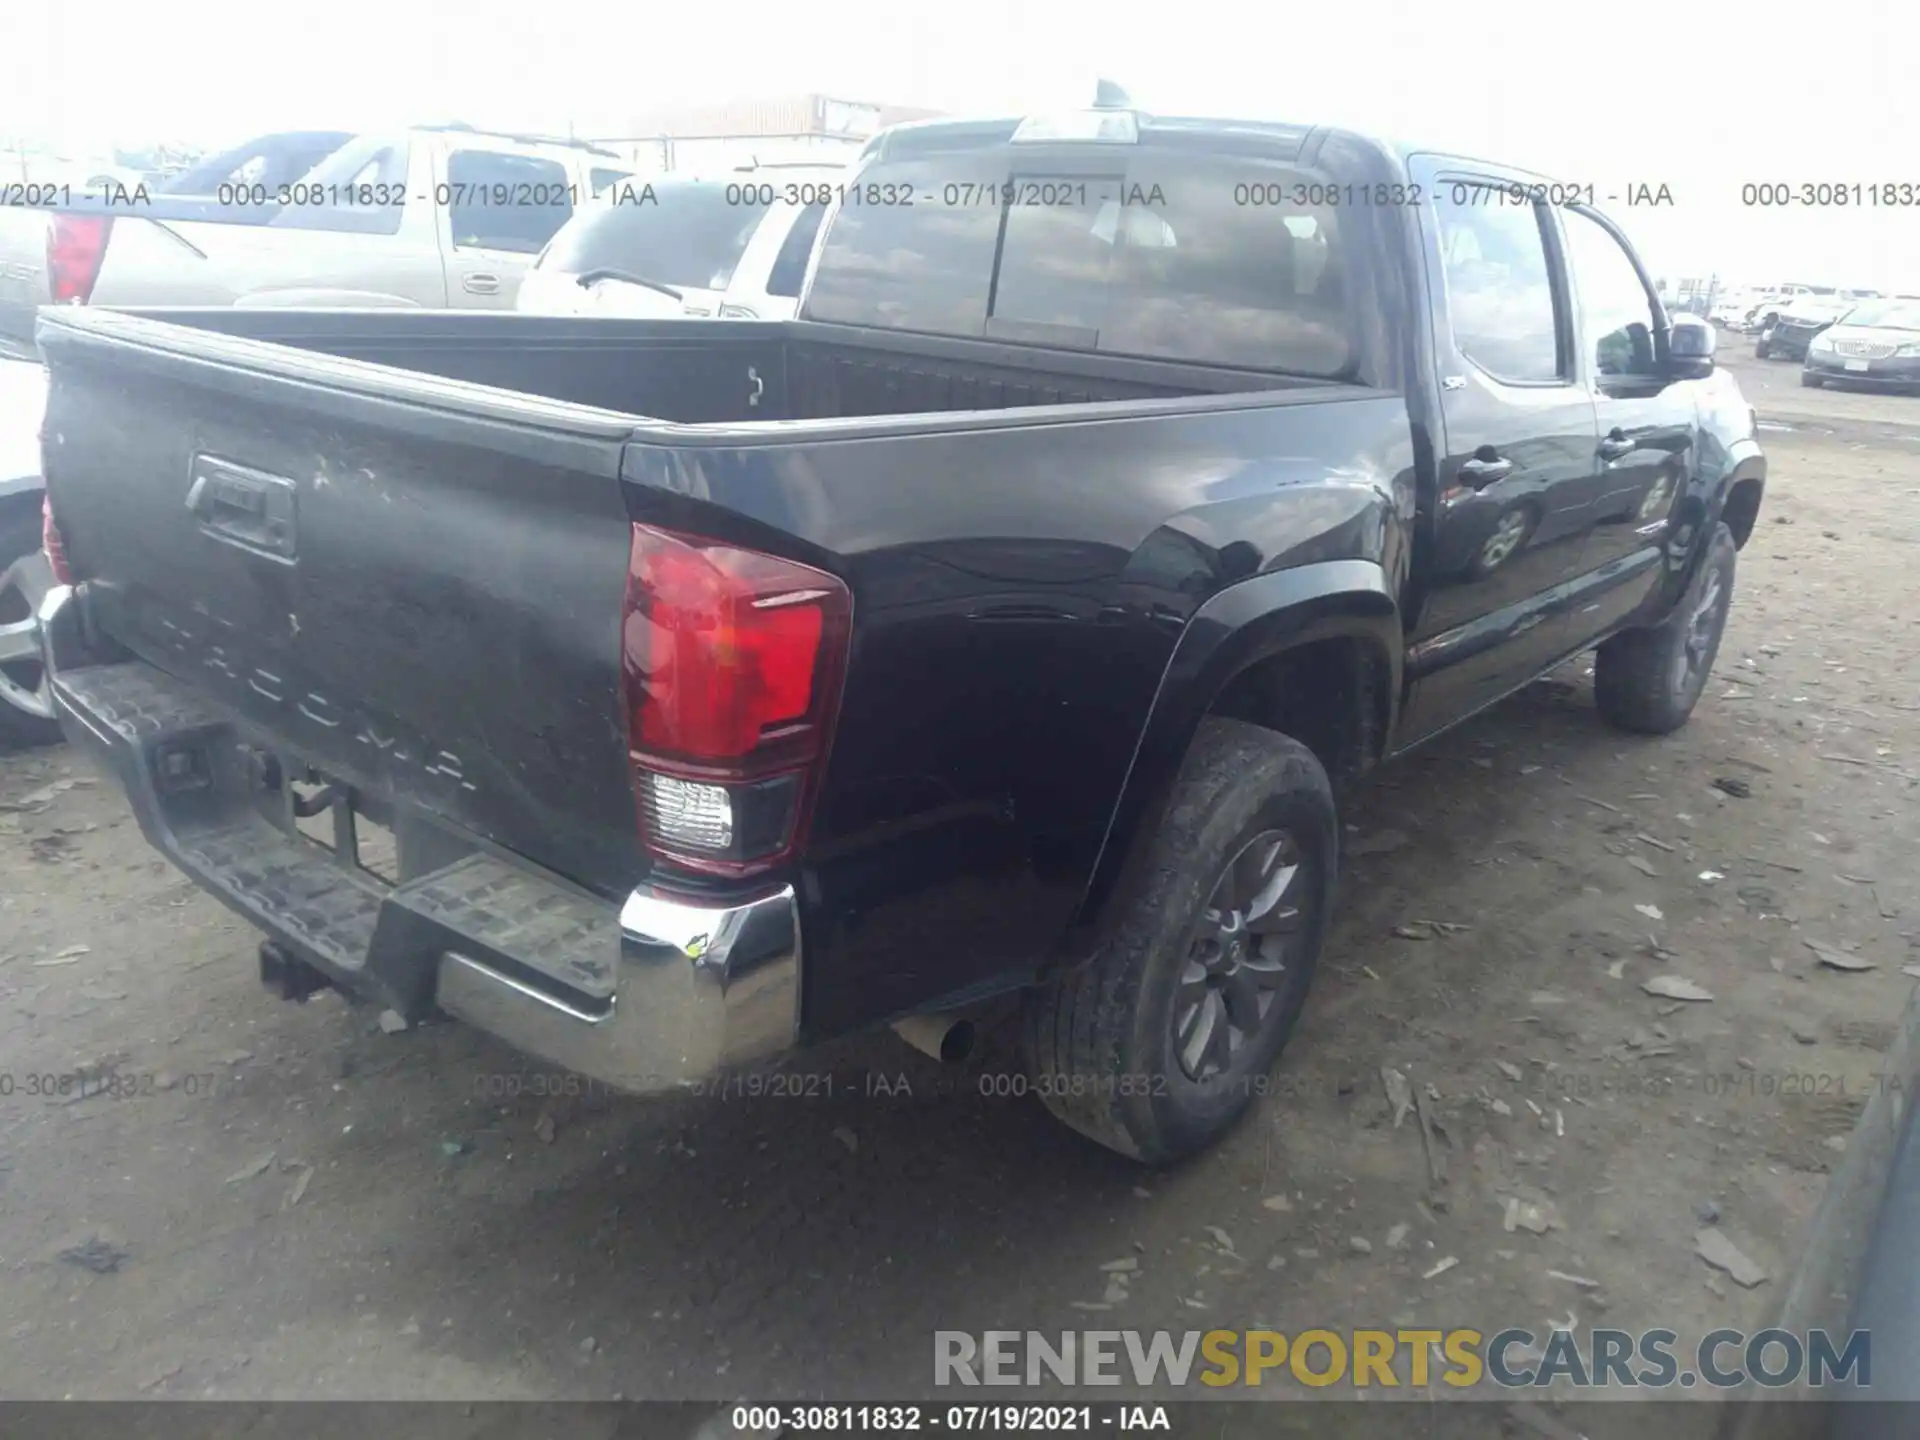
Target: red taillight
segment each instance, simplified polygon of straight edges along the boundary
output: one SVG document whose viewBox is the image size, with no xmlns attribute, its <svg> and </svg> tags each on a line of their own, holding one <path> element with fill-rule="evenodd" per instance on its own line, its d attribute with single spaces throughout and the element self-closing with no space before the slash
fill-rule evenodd
<svg viewBox="0 0 1920 1440">
<path fill-rule="evenodd" d="M 52 512 L 50 498 L 43 494 L 42 519 L 42 548 L 46 556 L 55 579 L 59 584 L 70 585 L 74 582 L 63 539 Z"/>
<path fill-rule="evenodd" d="M 83 304 L 87 302 L 98 276 L 111 231 L 112 216 L 56 214 L 52 218 L 47 236 L 46 256 L 50 295 L 53 302 Z"/>
<path fill-rule="evenodd" d="M 843 676 L 851 594 L 838 577 L 788 559 L 635 524 L 632 536 L 623 641 L 630 751 L 643 838 L 654 853 L 698 869 L 736 875 L 767 867 L 790 855 L 801 840 L 818 764 L 823 758 Z"/>
</svg>

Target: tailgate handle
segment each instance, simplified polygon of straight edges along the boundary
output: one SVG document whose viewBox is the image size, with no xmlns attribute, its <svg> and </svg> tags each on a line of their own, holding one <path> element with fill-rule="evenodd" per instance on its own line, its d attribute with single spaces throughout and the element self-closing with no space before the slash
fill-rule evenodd
<svg viewBox="0 0 1920 1440">
<path fill-rule="evenodd" d="M 186 504 L 210 538 L 274 558 L 291 561 L 295 554 L 295 486 L 291 480 L 204 455 L 195 457 Z"/>
</svg>

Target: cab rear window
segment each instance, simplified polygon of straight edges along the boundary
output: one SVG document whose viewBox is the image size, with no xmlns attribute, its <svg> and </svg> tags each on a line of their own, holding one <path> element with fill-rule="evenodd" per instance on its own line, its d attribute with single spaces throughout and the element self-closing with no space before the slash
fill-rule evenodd
<svg viewBox="0 0 1920 1440">
<path fill-rule="evenodd" d="M 920 332 L 1019 341 L 1130 356 L 1334 377 L 1347 373 L 1354 357 L 1346 300 L 1346 245 L 1330 187 L 1297 170 L 1245 158 L 1142 153 L 1124 168 L 1102 173 L 1054 158 L 1034 163 L 1002 150 L 975 157 L 936 156 L 868 166 L 849 189 L 823 243 L 806 309 L 810 319 Z M 867 194 L 890 203 L 855 203 Z"/>
</svg>

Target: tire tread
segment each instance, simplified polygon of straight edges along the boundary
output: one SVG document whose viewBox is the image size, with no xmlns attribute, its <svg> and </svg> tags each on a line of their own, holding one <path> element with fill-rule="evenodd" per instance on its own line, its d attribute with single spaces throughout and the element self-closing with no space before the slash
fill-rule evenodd
<svg viewBox="0 0 1920 1440">
<path fill-rule="evenodd" d="M 1028 1065 L 1039 1075 L 1089 1081 L 1081 1094 L 1042 1091 L 1040 1099 L 1060 1121 L 1103 1146 L 1150 1165 L 1180 1157 L 1156 1136 L 1136 1134 L 1120 1096 L 1103 1083 L 1125 1074 L 1123 1052 L 1140 978 L 1159 935 L 1161 916 L 1193 899 L 1182 892 L 1207 883 L 1190 862 L 1200 834 L 1226 790 L 1264 782 L 1274 789 L 1316 788 L 1332 807 L 1331 788 L 1320 763 L 1308 748 L 1289 737 L 1246 722 L 1210 717 L 1201 723 L 1152 846 L 1148 867 L 1107 945 L 1091 960 L 1030 997 L 1024 1018 Z"/>
<path fill-rule="evenodd" d="M 1683 705 L 1673 693 L 1669 680 L 1674 646 L 1682 642 L 1683 628 L 1709 567 L 1725 563 L 1730 606 L 1734 575 L 1735 541 L 1725 523 L 1717 525 L 1696 574 L 1667 619 L 1655 627 L 1623 631 L 1602 642 L 1595 655 L 1594 688 L 1596 706 L 1605 720 L 1614 727 L 1634 733 L 1669 734 L 1685 724 L 1698 700 L 1699 690 Z"/>
</svg>

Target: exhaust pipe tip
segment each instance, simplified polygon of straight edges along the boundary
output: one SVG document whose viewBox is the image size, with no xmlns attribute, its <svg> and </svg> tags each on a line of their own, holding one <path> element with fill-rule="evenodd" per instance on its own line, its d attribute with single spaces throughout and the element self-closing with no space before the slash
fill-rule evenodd
<svg viewBox="0 0 1920 1440">
<path fill-rule="evenodd" d="M 970 1017 L 931 1015 L 909 1017 L 895 1022 L 892 1027 L 899 1036 L 916 1049 L 945 1064 L 960 1064 L 972 1054 L 977 1040 L 977 1026 Z"/>
<path fill-rule="evenodd" d="M 961 1018 L 949 1025 L 942 1040 L 938 1057 L 943 1063 L 956 1064 L 962 1063 L 972 1055 L 976 1043 L 977 1035 L 975 1022 L 970 1019 Z"/>
</svg>

